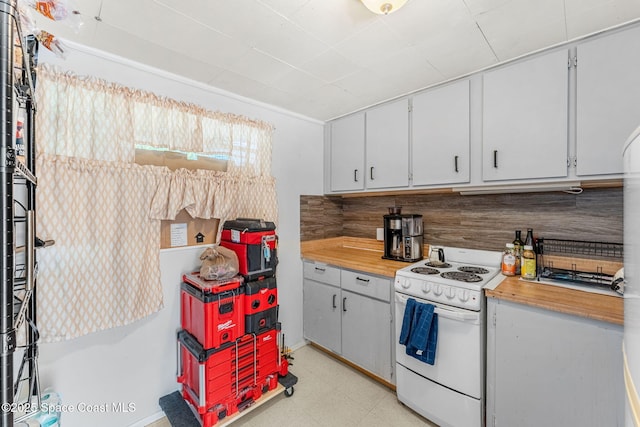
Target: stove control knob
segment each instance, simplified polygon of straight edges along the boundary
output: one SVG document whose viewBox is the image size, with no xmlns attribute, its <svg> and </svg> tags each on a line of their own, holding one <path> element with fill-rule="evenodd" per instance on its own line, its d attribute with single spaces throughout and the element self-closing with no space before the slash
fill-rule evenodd
<svg viewBox="0 0 640 427">
<path fill-rule="evenodd" d="M 442 287 L 438 284 L 435 284 L 434 287 L 433 292 L 436 296 L 440 296 L 441 295 L 443 291 Z"/>
<path fill-rule="evenodd" d="M 465 302 L 469 300 L 469 291 L 467 290 L 459 290 L 458 295 L 460 301 Z"/>
<path fill-rule="evenodd" d="M 454 298 L 456 294 L 456 290 L 454 288 L 450 287 L 446 289 L 445 295 L 448 299 L 452 299 Z"/>
<path fill-rule="evenodd" d="M 432 287 L 432 285 L 430 282 L 426 282 L 422 284 L 422 292 L 426 294 L 427 294 L 431 291 Z"/>
<path fill-rule="evenodd" d="M 410 281 L 404 278 L 400 280 L 400 284 L 403 289 L 408 289 L 411 285 Z"/>
</svg>

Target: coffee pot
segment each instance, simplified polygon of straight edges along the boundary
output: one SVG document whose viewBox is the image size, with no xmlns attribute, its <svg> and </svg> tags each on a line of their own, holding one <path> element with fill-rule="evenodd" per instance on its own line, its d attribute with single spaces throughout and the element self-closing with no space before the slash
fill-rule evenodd
<svg viewBox="0 0 640 427">
<path fill-rule="evenodd" d="M 420 261 L 423 257 L 423 226 L 422 215 L 410 214 L 401 214 L 401 208 L 397 207 L 389 208 L 389 214 L 383 216 L 384 224 L 384 254 L 382 258 L 408 262 Z"/>
</svg>

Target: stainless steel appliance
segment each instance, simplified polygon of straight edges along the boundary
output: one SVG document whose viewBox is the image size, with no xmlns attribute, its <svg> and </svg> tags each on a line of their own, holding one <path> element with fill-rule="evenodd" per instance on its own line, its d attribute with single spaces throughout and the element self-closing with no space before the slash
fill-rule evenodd
<svg viewBox="0 0 640 427">
<path fill-rule="evenodd" d="M 412 214 L 402 214 L 398 213 L 384 215 L 384 254 L 382 258 L 408 262 L 414 262 L 423 259 L 423 224 L 422 215 Z"/>
<path fill-rule="evenodd" d="M 396 383 L 398 399 L 413 410 L 441 426 L 452 426 L 479 427 L 484 425 L 485 332 L 486 322 L 484 294 L 482 288 L 498 274 L 502 253 L 498 252 L 446 247 L 431 249 L 433 257 L 398 270 L 395 277 Z M 406 347 L 399 342 L 407 302 L 411 297 L 418 303 L 430 304 L 435 307 L 434 312 L 437 316 L 438 330 L 435 360 L 433 366 L 407 354 Z"/>
</svg>

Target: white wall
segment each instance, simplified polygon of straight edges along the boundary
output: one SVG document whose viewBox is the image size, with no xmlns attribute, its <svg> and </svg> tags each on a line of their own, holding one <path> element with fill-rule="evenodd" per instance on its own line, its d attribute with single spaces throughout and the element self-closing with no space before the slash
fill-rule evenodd
<svg viewBox="0 0 640 427">
<path fill-rule="evenodd" d="M 40 348 L 40 377 L 43 388 L 50 386 L 62 394 L 63 401 L 77 411 L 63 414 L 63 426 L 68 427 L 129 426 L 143 419 L 150 419 L 159 412 L 158 398 L 179 388 L 175 380 L 176 364 L 175 332 L 179 327 L 179 288 L 181 275 L 198 267 L 201 248 L 191 249 L 171 249 L 161 252 L 161 260 L 164 307 L 160 312 L 128 326 L 92 334 L 62 343 L 42 344 Z M 71 50 L 66 60 L 60 60 L 41 48 L 40 63 L 51 63 L 80 75 L 90 75 L 203 106 L 208 109 L 239 114 L 271 123 L 275 126 L 273 145 L 273 173 L 276 179 L 279 209 L 279 264 L 277 274 L 279 293 L 280 315 L 287 346 L 302 345 L 302 267 L 299 248 L 299 195 L 304 194 L 322 194 L 323 126 L 320 122 L 242 98 L 138 64 L 70 43 Z M 135 404 L 135 413 L 100 413 L 78 412 L 82 404 L 110 406 L 119 402 Z"/>
</svg>

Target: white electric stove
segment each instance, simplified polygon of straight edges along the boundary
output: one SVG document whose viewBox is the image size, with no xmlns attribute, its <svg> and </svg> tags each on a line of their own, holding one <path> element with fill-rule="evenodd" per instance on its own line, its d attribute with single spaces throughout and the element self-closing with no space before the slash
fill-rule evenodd
<svg viewBox="0 0 640 427">
<path fill-rule="evenodd" d="M 475 250 L 443 246 L 444 260 L 432 261 L 428 259 L 412 264 L 397 271 L 395 281 L 396 365 L 396 383 L 398 399 L 413 410 L 442 426 L 460 426 L 479 427 L 484 426 L 485 325 L 486 321 L 483 287 L 500 272 L 502 252 Z M 398 342 L 408 298 L 413 298 L 417 303 L 432 304 L 437 315 L 438 333 L 435 362 L 432 366 L 407 354 L 405 346 Z"/>
</svg>

